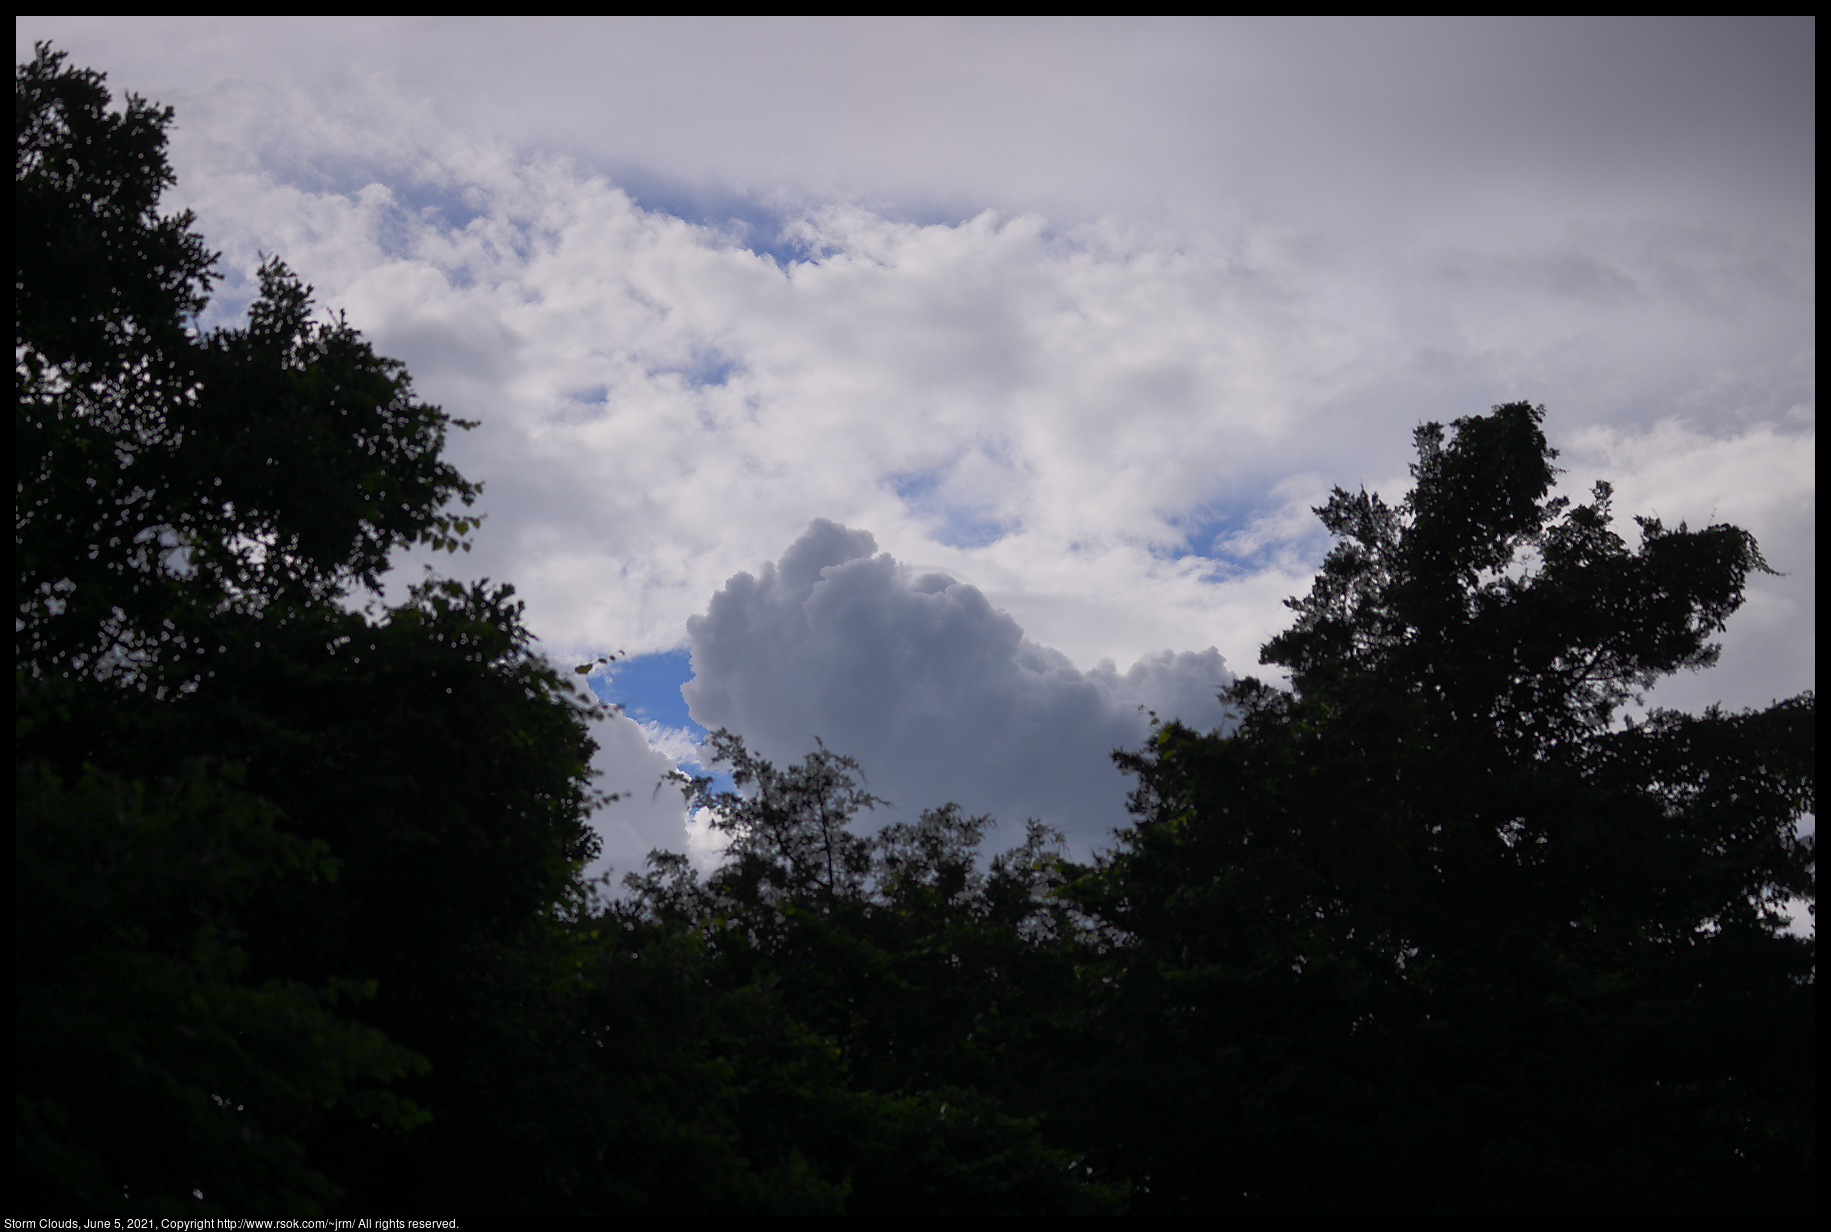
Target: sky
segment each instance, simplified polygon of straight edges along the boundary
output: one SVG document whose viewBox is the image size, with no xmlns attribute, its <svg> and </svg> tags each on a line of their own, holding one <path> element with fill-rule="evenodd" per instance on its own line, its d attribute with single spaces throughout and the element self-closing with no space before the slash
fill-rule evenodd
<svg viewBox="0 0 1831 1232">
<path fill-rule="evenodd" d="M 543 651 L 564 665 L 601 659 L 589 685 L 624 710 L 598 723 L 600 786 L 625 796 L 596 815 L 605 870 L 631 871 L 657 846 L 715 859 L 716 837 L 660 779 L 721 725 L 780 763 L 824 745 L 860 760 L 888 820 L 951 800 L 999 819 L 992 847 L 1019 842 L 1028 815 L 1056 825 L 1083 859 L 1125 822 L 1125 783 L 1106 755 L 1144 740 L 1152 714 L 1206 728 L 1222 720 L 1216 692 L 1257 663 L 1330 546 L 1311 511 L 1336 485 L 1404 496 L 1413 428 L 1521 400 L 1542 404 L 1568 495 L 1611 481 L 1620 531 L 1636 543 L 1632 515 L 1751 529 L 1779 576 L 1754 576 L 1716 667 L 1662 684 L 1648 705 L 1757 707 L 1815 686 L 1814 22 L 1810 19 L 1281 20 L 633 19 L 16 19 L 16 60 L 44 38 L 124 91 L 176 108 L 168 209 L 191 209 L 224 274 L 206 324 L 245 312 L 263 254 L 277 254 L 383 353 L 406 361 L 420 396 L 482 426 L 453 436 L 447 454 L 484 489 L 474 551 L 460 557 L 402 553 L 388 586 L 395 598 L 425 570 L 513 582 Z"/>
</svg>

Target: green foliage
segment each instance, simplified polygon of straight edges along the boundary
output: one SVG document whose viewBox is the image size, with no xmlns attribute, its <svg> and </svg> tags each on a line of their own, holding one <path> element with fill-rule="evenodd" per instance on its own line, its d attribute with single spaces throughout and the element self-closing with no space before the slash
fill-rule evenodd
<svg viewBox="0 0 1831 1232">
<path fill-rule="evenodd" d="M 442 508 L 453 497 L 468 505 L 480 491 L 439 458 L 449 420 L 438 408 L 416 403 L 402 365 L 377 356 L 347 323 L 310 320 L 310 294 L 276 258 L 265 263 L 247 326 L 199 335 L 194 324 L 216 275 L 189 213 L 159 217 L 158 194 L 175 181 L 163 151 L 172 114 L 131 96 L 123 112 L 110 114 L 100 74 L 63 68 L 63 55 L 43 48 L 17 72 L 16 273 L 16 659 L 35 675 L 77 673 L 161 692 L 194 687 L 217 653 L 224 619 L 329 603 L 357 584 L 373 587 L 393 548 L 417 541 L 455 547 L 477 520 Z"/>
<path fill-rule="evenodd" d="M 707 958 L 708 978 L 730 995 L 765 996 L 812 1039 L 828 1042 L 837 1063 L 801 1118 L 783 1130 L 818 1172 L 844 1185 L 846 1213 L 1025 1213 L 1110 1211 L 1117 1204 L 1114 1188 L 1093 1178 L 1042 1126 L 1050 1082 L 1073 1081 L 1048 1049 L 1065 1038 L 1057 1022 L 1074 998 L 1075 927 L 1066 906 L 1051 899 L 1059 836 L 1032 822 L 1025 845 L 979 868 L 978 845 L 991 819 L 966 817 L 955 805 L 926 811 L 915 823 L 893 823 L 869 838 L 850 831 L 857 812 L 883 802 L 861 788 L 856 761 L 820 747 L 799 766 L 779 769 L 749 753 L 739 738 L 720 730 L 707 739 L 716 761 L 729 765 L 737 792 L 712 793 L 707 779 L 692 784 L 698 802 L 731 839 L 724 864 L 703 883 L 682 856 L 656 853 L 649 874 L 628 878 L 641 920 L 692 934 Z"/>
<path fill-rule="evenodd" d="M 372 998 L 374 987 L 343 979 L 314 989 L 292 980 L 250 980 L 241 917 L 253 900 L 278 882 L 319 889 L 335 880 L 337 868 L 322 845 L 283 832 L 272 809 L 204 762 L 192 762 L 152 791 L 93 769 L 68 786 L 39 765 L 26 765 L 16 781 L 16 1037 L 20 1196 L 84 1206 L 182 1214 L 320 1209 L 337 1191 L 304 1157 L 300 1139 L 335 1105 L 400 1131 L 424 1121 L 426 1113 L 380 1085 L 427 1066 L 423 1059 L 333 1012 L 337 1001 Z"/>
<path fill-rule="evenodd" d="M 1292 668 L 1294 694 L 1244 679 L 1231 694 L 1241 726 L 1203 736 L 1173 723 L 1120 765 L 1138 776 L 1136 823 L 1073 895 L 1124 940 L 1107 959 L 1113 995 L 1103 1012 L 1112 1040 L 1095 1117 L 1116 1128 L 1107 1163 L 1137 1177 L 1145 1210 L 1784 1209 L 1811 1201 L 1813 943 L 1785 932 L 1784 901 L 1813 896 L 1814 843 L 1795 828 L 1813 805 L 1814 702 L 1810 693 L 1757 714 L 1655 715 L 1617 728 L 1613 709 L 1664 673 L 1713 661 L 1709 638 L 1739 602 L 1747 572 L 1765 567 L 1749 535 L 1732 527 L 1672 531 L 1642 520 L 1642 547 L 1631 554 L 1607 526 L 1607 487 L 1575 509 L 1547 496 L 1554 473 L 1535 408 L 1514 403 L 1488 417 L 1418 430 L 1417 488 L 1400 509 L 1339 491 L 1318 513 L 1339 539 L 1291 629 L 1266 645 L 1264 658 Z"/>
<path fill-rule="evenodd" d="M 825 749 L 779 770 L 721 731 L 709 743 L 738 790 L 688 785 L 731 844 L 711 875 L 660 852 L 624 902 L 603 903 L 579 879 L 591 857 L 588 707 L 531 645 L 511 588 L 427 579 L 399 607 L 365 614 L 344 605 L 405 544 L 464 547 L 478 490 L 440 457 L 450 420 L 342 321 L 313 321 L 309 289 L 269 259 L 245 326 L 199 332 L 215 268 L 188 215 L 159 216 L 170 114 L 133 97 L 112 113 L 102 79 L 43 47 L 16 77 L 16 1191 L 45 1212 L 307 1214 L 333 1202 L 424 1213 L 1033 1213 L 1402 1210 L 1801 1210 L 1814 1192 L 1814 943 L 1785 931 L 1785 904 L 1814 898 L 1814 844 L 1796 826 L 1815 806 L 1815 701 L 1809 693 L 1756 713 L 1614 717 L 1660 675 L 1714 662 L 1711 642 L 1764 562 L 1746 531 L 1641 523 L 1634 551 L 1612 532 L 1607 484 L 1581 505 L 1549 497 L 1555 470 L 1533 406 L 1419 429 L 1415 490 L 1399 507 L 1338 490 L 1318 513 L 1339 542 L 1265 659 L 1291 669 L 1294 693 L 1240 681 L 1237 730 L 1202 734 L 1172 723 L 1119 763 L 1138 777 L 1133 824 L 1090 869 L 1065 865 L 1057 837 L 1033 821 L 1021 847 L 982 864 L 986 819 L 947 805 L 864 836 L 852 824 L 876 804 L 855 761 Z"/>
<path fill-rule="evenodd" d="M 844 825 L 869 798 L 831 754 L 787 776 L 745 761 L 770 807 L 737 832 L 739 857 L 714 885 L 731 926 L 713 930 L 589 898 L 578 872 L 591 859 L 588 707 L 535 655 L 510 588 L 428 580 L 399 607 L 368 615 L 339 604 L 412 541 L 455 549 L 478 520 L 446 509 L 478 493 L 439 457 L 449 420 L 343 322 L 314 323 L 308 290 L 271 259 L 245 326 L 200 334 L 195 325 L 215 273 L 189 216 L 159 217 L 168 112 L 136 100 L 110 114 L 101 80 L 44 49 L 18 72 L 17 560 L 19 1184 L 52 1211 L 305 1214 L 334 1201 L 421 1212 L 794 1212 L 1057 1209 L 1086 1204 L 1088 1189 L 995 1096 L 946 1084 L 970 994 L 957 969 L 980 924 L 973 893 L 1020 917 L 1036 876 L 967 876 L 981 822 L 943 813 L 885 846 L 886 901 L 867 896 L 872 850 Z M 930 937 L 910 959 L 846 930 L 873 921 L 879 935 Z M 873 977 L 860 999 L 819 968 L 829 953 Z M 929 1000 L 917 979 L 950 999 L 910 1027 L 891 1012 Z"/>
<path fill-rule="evenodd" d="M 508 1090 L 492 1076 L 520 1065 L 538 1074 L 548 1040 L 533 1018 L 560 939 L 550 918 L 590 856 L 587 707 L 534 655 L 510 589 L 430 581 L 377 619 L 338 605 L 355 585 L 373 586 L 394 548 L 420 541 L 455 548 L 478 520 L 446 509 L 479 491 L 439 457 L 449 420 L 343 322 L 314 323 L 308 289 L 270 259 L 246 326 L 203 334 L 195 327 L 215 272 L 189 214 L 161 218 L 157 198 L 174 180 L 163 151 L 171 113 L 134 98 L 112 113 L 102 79 L 43 47 L 17 71 L 16 438 L 19 1185 L 57 1210 L 303 1212 L 339 1195 L 414 1202 L 455 1176 L 450 1192 L 510 1209 L 541 1179 L 509 1145 L 539 1141 L 545 1126 L 534 1089 Z"/>
<path fill-rule="evenodd" d="M 1600 482 L 1586 506 L 1546 497 L 1557 472 L 1539 427 L 1543 411 L 1521 402 L 1496 408 L 1491 417 L 1460 420 L 1447 446 L 1441 425 L 1425 424 L 1416 431 L 1415 489 L 1398 511 L 1373 495 L 1337 490 L 1317 515 L 1341 542 L 1328 556 L 1309 597 L 1287 601 L 1299 616 L 1293 627 L 1266 644 L 1264 661 L 1289 667 L 1300 695 L 1373 674 L 1423 700 L 1443 722 L 1476 725 L 1523 756 L 1538 756 L 1561 741 L 1580 741 L 1609 720 L 1617 707 L 1663 675 L 1714 664 L 1717 652 L 1708 640 L 1741 604 L 1747 574 L 1768 569 L 1751 535 L 1733 525 L 1668 532 L 1657 519 L 1637 518 L 1643 542 L 1633 554 L 1610 528 L 1611 486 Z"/>
</svg>

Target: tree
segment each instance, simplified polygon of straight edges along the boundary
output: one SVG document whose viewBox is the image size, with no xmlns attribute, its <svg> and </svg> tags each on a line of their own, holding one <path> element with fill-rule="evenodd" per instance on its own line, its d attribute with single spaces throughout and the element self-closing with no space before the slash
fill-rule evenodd
<svg viewBox="0 0 1831 1232">
<path fill-rule="evenodd" d="M 200 330 L 215 265 L 187 214 L 160 216 L 169 112 L 133 97 L 112 113 L 102 79 L 43 47 L 17 73 L 16 557 L 18 1190 L 45 1209 L 142 1215 L 307 1214 L 333 1200 L 422 1213 L 1072 1208 L 1089 1192 L 1024 1119 L 947 1082 L 964 1050 L 929 1027 L 955 1024 L 970 998 L 949 971 L 941 1008 L 911 1031 L 876 1012 L 914 999 L 888 965 L 931 971 L 939 949 L 974 935 L 960 853 L 981 825 L 948 813 L 885 852 L 895 913 L 864 892 L 869 850 L 844 824 L 868 800 L 839 757 L 784 776 L 754 762 L 770 805 L 736 869 L 713 887 L 740 905 L 760 944 L 702 936 L 700 923 L 594 901 L 579 878 L 590 857 L 587 709 L 536 654 L 510 588 L 428 580 L 395 609 L 355 611 L 347 601 L 406 543 L 458 548 L 479 519 L 460 512 L 479 492 L 440 457 L 450 418 L 415 399 L 407 375 L 341 320 L 315 321 L 308 289 L 271 258 L 244 326 Z M 843 1000 L 805 961 L 832 955 L 871 977 L 858 1001 L 867 1027 L 827 1033 Z M 1032 873 L 993 877 L 999 910 L 1024 912 Z M 939 943 L 886 955 L 856 925 Z"/>
<path fill-rule="evenodd" d="M 884 803 L 863 788 L 858 762 L 820 746 L 799 765 L 777 769 L 723 729 L 707 738 L 714 760 L 730 766 L 735 791 L 712 792 L 709 779 L 694 780 L 689 791 L 730 841 L 723 864 L 703 882 L 683 856 L 655 852 L 649 874 L 627 879 L 637 896 L 630 926 L 683 930 L 704 954 L 706 978 L 730 997 L 759 998 L 829 1053 L 775 1120 L 774 1136 L 795 1148 L 816 1174 L 842 1187 L 844 1213 L 1062 1213 L 1110 1211 L 1117 1205 L 1115 1189 L 1083 1171 L 1072 1150 L 1040 1124 L 1051 1083 L 1063 1081 L 1072 1064 L 1044 1043 L 1055 1034 L 1051 1016 L 1076 995 L 1066 906 L 1048 900 L 1059 837 L 1032 822 L 1024 845 L 979 867 L 978 846 L 991 818 L 969 817 L 950 804 L 866 836 L 850 830 L 858 811 Z"/>
<path fill-rule="evenodd" d="M 152 790 L 91 768 L 75 784 L 63 784 L 41 764 L 24 764 L 16 788 L 16 1193 L 54 1208 L 132 1209 L 180 1216 L 205 1211 L 310 1210 L 336 1197 L 337 1188 L 303 1158 L 297 1130 L 322 1106 L 342 1106 L 375 1123 L 406 1130 L 424 1121 L 427 1114 L 382 1085 L 427 1065 L 423 1058 L 337 1012 L 337 1002 L 372 998 L 373 987 L 349 981 L 250 980 L 240 917 L 258 895 L 293 882 L 321 893 L 338 869 L 322 846 L 281 831 L 274 811 L 203 761 L 193 761 Z"/>
<path fill-rule="evenodd" d="M 514 1208 L 542 1190 L 557 1122 L 540 1102 L 555 1087 L 541 1019 L 568 944 L 564 910 L 591 849 L 586 708 L 536 655 L 509 588 L 429 580 L 403 606 L 371 615 L 345 608 L 353 587 L 374 585 L 394 548 L 420 541 L 455 550 L 478 519 L 449 509 L 479 493 L 439 456 L 453 419 L 414 398 L 407 375 L 341 320 L 313 321 L 309 289 L 269 259 L 246 325 L 204 333 L 196 325 L 215 271 L 190 215 L 159 216 L 158 195 L 174 181 L 163 148 L 172 113 L 133 97 L 112 113 L 102 78 L 43 46 L 16 73 L 16 391 L 17 1031 L 21 1192 L 58 1207 L 145 1213 L 304 1211 L 334 1195 Z"/>
<path fill-rule="evenodd" d="M 18 68 L 16 195 L 16 661 L 36 676 L 79 673 L 167 690 L 190 688 L 220 646 L 213 623 L 278 608 L 324 606 L 358 584 L 373 587 L 393 548 L 420 541 L 455 547 L 477 521 L 443 508 L 454 497 L 468 506 L 480 491 L 440 458 L 449 419 L 437 408 L 416 403 L 402 365 L 379 357 L 346 322 L 312 323 L 309 294 L 276 258 L 265 263 L 247 327 L 200 336 L 194 326 L 216 274 L 190 215 L 158 216 L 158 195 L 176 181 L 163 152 L 172 113 L 130 95 L 122 113 L 110 113 L 101 74 L 63 68 L 63 55 L 40 46 L 36 60 Z"/>
<path fill-rule="evenodd" d="M 1812 1203 L 1813 942 L 1786 932 L 1785 901 L 1813 897 L 1814 842 L 1796 829 L 1814 804 L 1814 700 L 1809 693 L 1753 714 L 1653 715 L 1617 726 L 1615 708 L 1663 674 L 1715 661 L 1710 639 L 1740 602 L 1748 572 L 1767 568 L 1751 536 L 1733 526 L 1671 530 L 1644 518 L 1635 552 L 1610 530 L 1608 485 L 1579 507 L 1549 496 L 1555 473 L 1539 410 L 1524 403 L 1417 432 L 1416 488 L 1400 507 L 1338 489 L 1318 514 L 1338 540 L 1290 630 L 1266 644 L 1263 659 L 1292 669 L 1290 694 L 1246 678 L 1231 693 L 1239 730 L 1201 734 L 1171 723 L 1121 765 L 1140 779 L 1120 846 L 1075 886 L 1077 901 L 1124 938 L 1107 959 L 1112 988 L 1093 1120 L 1109 1127 L 1104 1160 L 1140 1178 L 1140 1205 L 1162 1209 L 1800 1209 Z"/>
</svg>

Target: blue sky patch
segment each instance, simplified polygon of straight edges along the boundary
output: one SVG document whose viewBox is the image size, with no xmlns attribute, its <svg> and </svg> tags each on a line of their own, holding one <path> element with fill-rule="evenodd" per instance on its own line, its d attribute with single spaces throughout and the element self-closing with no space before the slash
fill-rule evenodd
<svg viewBox="0 0 1831 1232">
<path fill-rule="evenodd" d="M 723 386 L 735 374 L 743 370 L 741 363 L 717 352 L 706 352 L 695 355 L 689 364 L 654 369 L 658 373 L 667 372 L 681 376 L 688 384 L 698 387 Z"/>
<path fill-rule="evenodd" d="M 946 501 L 939 491 L 950 464 L 914 471 L 900 472 L 889 477 L 893 490 L 906 507 L 923 518 L 936 542 L 961 550 L 984 547 L 1002 540 L 1012 529 L 1008 524 L 984 512 Z"/>
<path fill-rule="evenodd" d="M 785 234 L 788 217 L 779 209 L 741 192 L 689 186 L 664 180 L 635 168 L 622 168 L 607 174 L 610 181 L 644 211 L 669 215 L 694 225 L 733 233 L 740 248 L 771 258 L 780 266 L 811 259 L 806 243 Z"/>
<path fill-rule="evenodd" d="M 606 673 L 589 678 L 590 689 L 600 700 L 623 706 L 623 713 L 640 724 L 650 723 L 688 731 L 697 740 L 703 740 L 708 731 L 691 718 L 680 688 L 694 677 L 688 650 L 678 650 L 617 660 Z M 714 791 L 733 791 L 734 785 L 728 774 L 721 771 L 714 774 Z M 712 768 L 683 762 L 681 768 L 692 774 L 703 774 Z"/>
<path fill-rule="evenodd" d="M 679 689 L 694 676 L 688 650 L 679 650 L 618 660 L 601 676 L 594 675 L 590 680 L 591 689 L 602 700 L 623 706 L 626 714 L 639 722 L 653 721 L 668 727 L 684 728 L 702 738 L 706 730 L 691 719 Z"/>
</svg>

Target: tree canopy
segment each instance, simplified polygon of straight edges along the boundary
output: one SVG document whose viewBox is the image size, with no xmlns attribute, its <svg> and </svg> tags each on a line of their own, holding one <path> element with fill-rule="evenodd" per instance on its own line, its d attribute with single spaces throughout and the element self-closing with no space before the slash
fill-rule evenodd
<svg viewBox="0 0 1831 1232">
<path fill-rule="evenodd" d="M 1661 713 L 1616 725 L 1615 708 L 1664 673 L 1713 661 L 1709 639 L 1739 603 L 1748 572 L 1766 567 L 1750 535 L 1732 526 L 1669 530 L 1646 518 L 1634 552 L 1610 528 L 1607 484 L 1578 507 L 1550 495 L 1555 472 L 1537 408 L 1520 403 L 1417 433 L 1416 488 L 1400 507 L 1338 489 L 1318 514 L 1338 540 L 1290 629 L 1266 644 L 1264 659 L 1292 670 L 1292 693 L 1244 678 L 1232 692 L 1239 730 L 1201 734 L 1172 723 L 1120 764 L 1138 776 L 1134 824 L 1072 894 L 1123 936 L 1109 1015 L 1162 1050 L 1114 1054 L 1141 1071 L 1111 1077 L 1111 1122 L 1132 1127 L 1110 1146 L 1165 1209 L 1761 1209 L 1810 1201 L 1813 943 L 1786 931 L 1785 902 L 1814 896 L 1814 842 L 1796 827 L 1814 805 L 1814 702 L 1810 693 L 1746 715 Z"/>
<path fill-rule="evenodd" d="M 1815 1201 L 1815 941 L 1787 931 L 1785 905 L 1814 898 L 1815 700 L 1810 692 L 1755 712 L 1621 714 L 1663 674 L 1706 665 L 1762 554 L 1745 530 L 1640 524 L 1634 549 L 1615 533 L 1606 483 L 1584 504 L 1558 498 L 1542 409 L 1520 402 L 1418 433 L 1414 489 L 1399 505 L 1338 489 L 1318 513 L 1337 541 L 1290 627 L 1263 648 L 1294 688 L 1239 681 L 1226 730 L 1160 725 L 1144 749 L 1115 755 L 1138 784 L 1112 849 L 1076 867 L 1040 823 L 997 859 L 979 854 L 991 821 L 946 804 L 864 834 L 857 819 L 878 804 L 855 761 L 821 744 L 800 765 L 773 767 L 725 731 L 708 741 L 736 790 L 686 785 L 730 845 L 711 872 L 664 851 L 611 902 L 589 888 L 591 707 L 537 654 L 510 587 L 426 579 L 398 606 L 354 607 L 403 545 L 465 546 L 480 489 L 441 457 L 452 420 L 273 257 L 244 324 L 200 328 L 217 269 L 189 214 L 160 215 L 171 113 L 133 96 L 113 111 L 102 78 L 42 46 L 16 73 L 16 1196 L 42 1212 L 181 1216 L 320 1213 L 338 1202 L 417 1213 L 1196 1213 L 1288 1211 L 1809 1210 Z"/>
<path fill-rule="evenodd" d="M 589 708 L 538 655 L 508 587 L 429 580 L 393 609 L 348 603 L 406 543 L 458 548 L 479 520 L 462 511 L 480 492 L 440 457 L 451 418 L 416 399 L 406 373 L 340 319 L 315 320 L 308 288 L 269 258 L 245 324 L 205 332 L 197 325 L 216 272 L 189 214 L 159 215 L 170 113 L 134 97 L 112 112 L 102 78 L 44 47 L 17 71 L 16 1057 L 19 1195 L 53 1210 L 142 1215 L 306 1214 L 342 1200 L 429 1213 L 1067 1209 L 1106 1199 L 994 1099 L 925 1079 L 913 1086 L 841 1044 L 832 1009 L 792 968 L 840 934 L 801 935 L 809 903 L 855 922 L 857 838 L 840 834 L 859 795 L 839 762 L 769 783 L 802 783 L 778 818 L 782 844 L 757 853 L 771 891 L 740 900 L 782 907 L 795 944 L 739 960 L 699 936 L 698 922 L 595 901 L 580 877 L 592 855 Z M 902 899 L 951 874 L 959 854 L 916 840 L 897 860 Z"/>
<path fill-rule="evenodd" d="M 477 520 L 449 509 L 479 491 L 439 457 L 449 417 L 415 399 L 405 373 L 340 320 L 314 322 L 307 289 L 277 259 L 266 262 L 246 325 L 204 332 L 197 326 L 215 271 L 190 215 L 160 216 L 157 198 L 174 180 L 163 150 L 172 114 L 133 96 L 112 112 L 102 78 L 42 46 L 16 73 L 16 597 L 19 1159 L 21 1192 L 87 1209 L 174 1213 L 308 1208 L 339 1192 L 321 1167 L 339 1125 L 397 1137 L 420 1125 L 463 1123 L 479 1096 L 460 1063 L 480 1042 L 488 976 L 521 968 L 504 957 L 527 943 L 590 854 L 585 709 L 529 647 L 510 589 L 432 581 L 377 619 L 341 605 L 353 586 L 374 584 L 393 549 L 415 541 L 456 546 Z"/>
<path fill-rule="evenodd" d="M 200 334 L 195 325 L 216 275 L 190 213 L 160 217 L 158 195 L 176 181 L 163 153 L 171 113 L 134 96 L 112 113 L 100 74 L 62 68 L 62 54 L 44 50 L 17 73 L 16 256 L 17 661 L 35 674 L 128 675 L 157 689 L 190 685 L 218 647 L 210 623 L 278 607 L 323 605 L 358 584 L 373 587 L 394 548 L 419 541 L 455 545 L 476 521 L 445 508 L 454 498 L 467 506 L 479 492 L 440 457 L 449 417 L 416 401 L 402 365 L 378 356 L 347 323 L 312 321 L 309 294 L 276 257 L 259 270 L 260 291 L 244 327 Z"/>
</svg>

